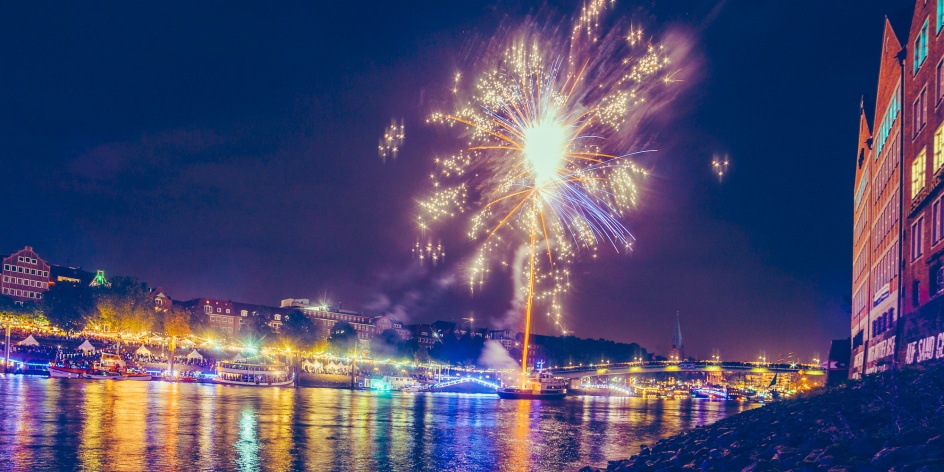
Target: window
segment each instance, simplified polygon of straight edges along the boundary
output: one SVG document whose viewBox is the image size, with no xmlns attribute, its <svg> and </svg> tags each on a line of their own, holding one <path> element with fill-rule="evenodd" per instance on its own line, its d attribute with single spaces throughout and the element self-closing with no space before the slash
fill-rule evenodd
<svg viewBox="0 0 944 472">
<path fill-rule="evenodd" d="M 279 314 L 274 314 L 274 320 L 279 321 L 281 320 L 281 315 Z"/>
<path fill-rule="evenodd" d="M 209 314 L 212 313 L 212 309 L 209 305 L 205 305 L 204 308 L 204 310 L 205 314 Z"/>
<path fill-rule="evenodd" d="M 221 308 L 217 308 L 217 313 L 221 313 L 221 311 L 222 313 Z"/>
<path fill-rule="evenodd" d="M 914 117 L 914 130 L 913 132 L 915 136 L 923 129 L 927 121 L 926 86 L 919 94 L 913 105 Z"/>
<path fill-rule="evenodd" d="M 921 217 L 912 225 L 911 246 L 911 260 L 914 261 L 923 255 L 923 217 Z"/>
<path fill-rule="evenodd" d="M 944 0 L 937 0 L 936 24 L 936 32 L 939 33 L 944 25 Z"/>
<path fill-rule="evenodd" d="M 4 271 L 9 271 L 10 269 L 10 265 L 5 263 L 3 267 Z"/>
<path fill-rule="evenodd" d="M 18 262 L 24 262 L 24 260 L 22 259 L 25 259 L 21 256 L 18 256 Z"/>
<path fill-rule="evenodd" d="M 227 308 L 225 311 L 227 314 L 230 314 L 231 310 Z"/>
<path fill-rule="evenodd" d="M 916 74 L 920 67 L 927 58 L 928 46 L 928 20 L 926 19 L 914 43 L 914 53 L 913 74 Z"/>
<path fill-rule="evenodd" d="M 914 199 L 924 187 L 925 183 L 926 155 L 926 151 L 923 148 L 912 163 L 911 170 L 911 198 Z"/>
<path fill-rule="evenodd" d="M 944 208 L 944 198 L 939 198 L 932 206 L 932 245 L 940 241 L 944 232 L 944 215 L 941 213 Z"/>
<path fill-rule="evenodd" d="M 248 315 L 248 311 L 246 310 L 241 310 L 240 314 L 241 314 L 242 317 L 246 317 Z"/>
</svg>

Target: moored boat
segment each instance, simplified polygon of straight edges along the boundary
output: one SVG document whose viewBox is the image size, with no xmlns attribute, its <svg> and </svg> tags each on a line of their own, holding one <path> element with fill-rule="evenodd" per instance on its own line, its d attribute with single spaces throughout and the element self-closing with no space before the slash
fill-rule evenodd
<svg viewBox="0 0 944 472">
<path fill-rule="evenodd" d="M 234 362 L 218 362 L 217 369 L 217 376 L 214 382 L 226 385 L 261 386 L 293 386 L 294 378 L 286 365 L 278 363 L 253 363 L 244 361 Z"/>
<path fill-rule="evenodd" d="M 522 387 L 515 386 L 499 389 L 497 393 L 501 399 L 545 399 L 550 400 L 563 399 L 566 395 L 566 385 L 563 379 L 556 378 L 549 374 L 544 372 L 539 372 L 527 379 Z"/>
<path fill-rule="evenodd" d="M 83 378 L 85 373 L 85 369 L 73 368 L 57 366 L 51 366 L 53 365 L 47 367 L 47 369 L 51 378 Z"/>
</svg>

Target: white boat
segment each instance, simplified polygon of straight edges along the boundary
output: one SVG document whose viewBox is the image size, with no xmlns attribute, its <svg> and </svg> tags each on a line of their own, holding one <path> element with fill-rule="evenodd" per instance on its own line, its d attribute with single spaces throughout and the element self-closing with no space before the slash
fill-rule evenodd
<svg viewBox="0 0 944 472">
<path fill-rule="evenodd" d="M 294 378 L 286 365 L 277 363 L 253 363 L 240 361 L 238 362 L 221 362 L 216 365 L 217 376 L 214 382 L 226 385 L 261 386 L 291 386 L 294 382 Z"/>
<path fill-rule="evenodd" d="M 542 371 L 538 371 L 527 378 L 523 386 L 513 386 L 500 389 L 497 393 L 501 399 L 563 399 L 566 395 L 566 384 L 564 380 L 559 378 L 554 377 L 550 374 Z"/>
</svg>

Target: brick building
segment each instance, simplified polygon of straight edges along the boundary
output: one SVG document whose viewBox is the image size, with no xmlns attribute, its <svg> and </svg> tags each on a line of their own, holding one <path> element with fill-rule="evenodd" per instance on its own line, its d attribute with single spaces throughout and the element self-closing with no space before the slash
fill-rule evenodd
<svg viewBox="0 0 944 472">
<path fill-rule="evenodd" d="M 944 0 L 917 0 L 912 15 L 904 59 L 904 103 L 907 107 L 904 123 L 905 188 L 907 188 L 905 210 L 908 223 L 905 230 L 904 286 L 909 295 L 903 299 L 902 322 L 898 328 L 898 361 L 906 365 L 944 358 L 944 296 L 944 190 L 944 100 Z"/>
<path fill-rule="evenodd" d="M 944 34 L 944 0 L 916 0 L 912 11 L 906 14 L 903 21 L 886 20 L 874 119 L 870 127 L 865 107 L 860 114 L 854 207 L 852 346 L 850 376 L 855 377 L 887 369 L 895 365 L 907 365 L 944 358 L 944 201 Z"/>
<path fill-rule="evenodd" d="M 180 305 L 190 310 L 193 316 L 203 316 L 207 317 L 209 326 L 224 335 L 231 338 L 238 335 L 241 324 L 239 315 L 235 312 L 232 301 L 219 300 L 206 298 L 199 298 L 181 303 Z"/>
<path fill-rule="evenodd" d="M 26 247 L 4 258 L 3 263 L 2 280 L 0 280 L 0 293 L 18 302 L 37 301 L 43 298 L 43 294 L 49 290 L 50 267 L 30 246 Z"/>
<path fill-rule="evenodd" d="M 874 113 L 874 124 L 869 128 L 866 108 L 861 107 L 858 146 L 856 157 L 856 184 L 854 198 L 852 343 L 852 368 L 849 375 L 856 377 L 884 369 L 893 357 L 893 348 L 886 353 L 884 346 L 894 343 L 894 325 L 901 312 L 901 280 L 899 274 L 901 255 L 901 223 L 902 189 L 901 182 L 902 142 L 902 69 L 900 60 L 901 44 L 891 22 L 885 20 Z"/>
</svg>

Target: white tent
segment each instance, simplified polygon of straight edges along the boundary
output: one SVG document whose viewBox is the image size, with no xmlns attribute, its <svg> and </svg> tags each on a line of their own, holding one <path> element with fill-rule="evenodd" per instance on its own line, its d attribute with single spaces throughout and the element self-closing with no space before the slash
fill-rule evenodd
<svg viewBox="0 0 944 472">
<path fill-rule="evenodd" d="M 39 346 L 40 344 L 35 339 L 32 334 L 27 337 L 27 338 L 17 343 L 18 345 L 25 346 Z"/>
<path fill-rule="evenodd" d="M 151 356 L 152 354 L 150 350 L 148 349 L 143 345 L 141 345 L 135 352 L 136 356 L 137 355 Z"/>
<path fill-rule="evenodd" d="M 204 359 L 204 358 L 195 348 L 193 351 L 189 353 L 186 357 L 189 359 Z"/>
<path fill-rule="evenodd" d="M 88 340 L 86 340 L 76 349 L 87 353 L 93 353 L 97 350 L 96 349 Z"/>
<path fill-rule="evenodd" d="M 301 366 L 304 371 L 309 372 L 313 372 L 314 370 L 314 364 L 308 360 L 307 359 L 302 361 Z"/>
<path fill-rule="evenodd" d="M 239 362 L 245 360 L 245 358 L 240 355 L 242 354 L 238 353 L 237 353 L 235 357 L 231 360 L 234 362 Z"/>
</svg>

